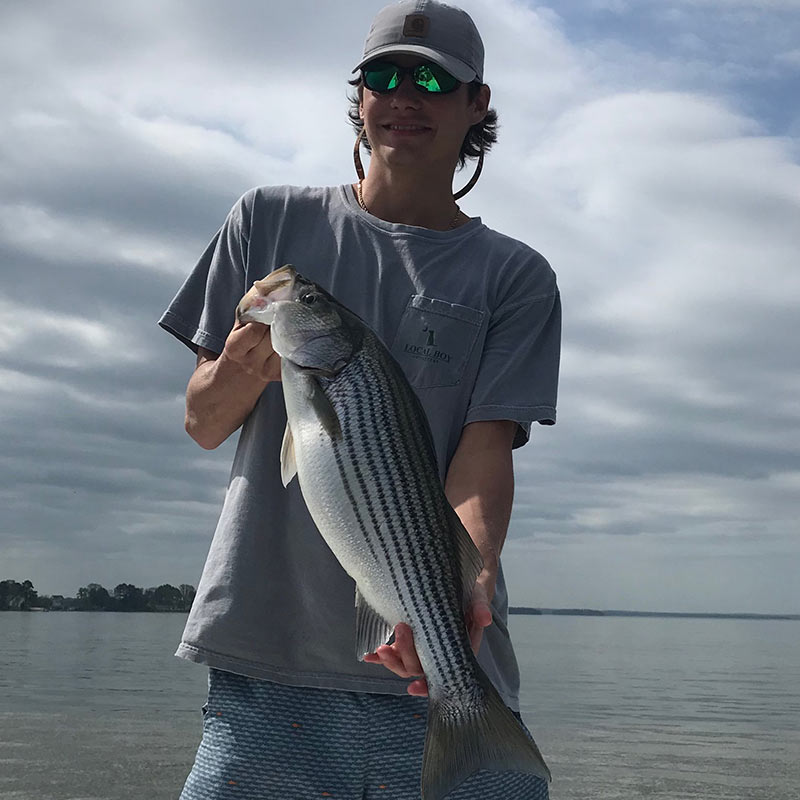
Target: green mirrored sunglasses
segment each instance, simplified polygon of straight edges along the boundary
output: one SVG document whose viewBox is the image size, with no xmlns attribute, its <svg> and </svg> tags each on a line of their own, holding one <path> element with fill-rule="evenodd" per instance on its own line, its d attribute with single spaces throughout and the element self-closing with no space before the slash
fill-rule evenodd
<svg viewBox="0 0 800 800">
<path fill-rule="evenodd" d="M 362 77 L 365 85 L 368 89 L 381 93 L 389 93 L 399 86 L 405 75 L 411 76 L 414 87 L 420 92 L 432 94 L 442 94 L 452 92 L 457 89 L 460 84 L 458 80 L 440 66 L 434 63 L 423 63 L 412 67 L 404 68 L 390 62 L 376 61 L 365 65 L 362 69 Z"/>
</svg>

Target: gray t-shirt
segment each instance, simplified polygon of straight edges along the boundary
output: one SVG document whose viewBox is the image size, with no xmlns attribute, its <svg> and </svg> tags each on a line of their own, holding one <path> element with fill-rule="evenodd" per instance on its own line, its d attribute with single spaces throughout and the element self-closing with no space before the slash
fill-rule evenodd
<svg viewBox="0 0 800 800">
<path fill-rule="evenodd" d="M 196 351 L 198 346 L 220 353 L 234 320 L 234 308 L 251 283 L 288 262 L 363 318 L 387 344 L 414 386 L 431 423 L 442 480 L 466 422 L 506 419 L 520 423 L 515 446 L 526 443 L 532 421 L 554 424 L 560 341 L 560 302 L 554 274 L 544 258 L 526 245 L 489 229 L 476 218 L 455 230 L 442 232 L 382 221 L 359 208 L 349 185 L 323 188 L 265 187 L 251 190 L 238 201 L 158 324 Z M 403 694 L 408 684 L 381 666 L 358 662 L 355 656 L 354 584 L 335 559 L 310 518 L 296 480 L 284 489 L 280 479 L 279 451 L 286 419 L 280 382 L 269 383 L 241 430 L 224 505 L 177 655 L 224 670 L 293 685 Z M 507 629 L 507 596 L 501 568 L 493 603 L 496 622 L 486 630 L 478 658 L 507 704 L 518 709 L 519 673 Z"/>
</svg>

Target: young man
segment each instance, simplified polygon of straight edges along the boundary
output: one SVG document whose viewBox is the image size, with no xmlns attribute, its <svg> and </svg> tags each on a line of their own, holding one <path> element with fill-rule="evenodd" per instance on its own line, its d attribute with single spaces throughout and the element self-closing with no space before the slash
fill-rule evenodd
<svg viewBox="0 0 800 800">
<path fill-rule="evenodd" d="M 281 487 L 279 453 L 285 422 L 278 362 L 266 326 L 233 324 L 236 304 L 255 279 L 288 262 L 361 316 L 380 335 L 406 372 L 429 417 L 446 494 L 484 557 L 485 567 L 475 587 L 468 624 L 479 661 L 511 709 L 518 711 L 519 674 L 506 627 L 507 599 L 499 557 L 510 515 L 513 493 L 512 448 L 526 443 L 532 422 L 554 424 L 560 337 L 560 303 L 554 274 L 540 254 L 464 215 L 455 202 L 451 183 L 460 160 L 487 150 L 495 136 L 489 89 L 483 82 L 483 44 L 471 18 L 462 10 L 426 0 L 405 0 L 382 10 L 373 22 L 357 72 L 357 95 L 351 117 L 372 154 L 366 176 L 358 163 L 359 183 L 325 188 L 261 187 L 241 197 L 159 323 L 197 353 L 197 366 L 187 388 L 186 430 L 203 448 L 212 449 L 242 427 L 227 496 L 177 655 L 211 667 L 202 744 L 181 798 L 378 798 L 402 800 L 419 796 L 420 762 L 425 733 L 426 687 L 408 626 L 398 626 L 395 641 L 358 663 L 354 656 L 354 588 L 312 523 L 296 483 Z M 547 784 L 535 776 L 480 771 L 449 795 L 453 800 L 546 799 Z"/>
</svg>

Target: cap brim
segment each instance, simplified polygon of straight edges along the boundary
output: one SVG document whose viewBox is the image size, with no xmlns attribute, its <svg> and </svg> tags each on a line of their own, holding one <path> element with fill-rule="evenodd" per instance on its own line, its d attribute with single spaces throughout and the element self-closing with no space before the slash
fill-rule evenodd
<svg viewBox="0 0 800 800">
<path fill-rule="evenodd" d="M 409 55 L 426 57 L 446 70 L 458 80 L 463 83 L 468 83 L 479 78 L 473 69 L 464 62 L 451 56 L 421 45 L 404 45 L 392 44 L 373 50 L 358 63 L 351 72 L 356 73 L 366 64 L 380 57 L 390 55 Z"/>
</svg>

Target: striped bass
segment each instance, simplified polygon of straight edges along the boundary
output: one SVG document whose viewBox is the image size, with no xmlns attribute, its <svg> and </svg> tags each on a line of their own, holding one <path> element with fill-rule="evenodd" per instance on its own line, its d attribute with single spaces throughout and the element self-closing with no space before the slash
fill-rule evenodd
<svg viewBox="0 0 800 800">
<path fill-rule="evenodd" d="M 255 283 L 236 308 L 239 321 L 269 324 L 273 349 L 281 356 L 281 375 L 288 421 L 281 450 L 281 476 L 286 486 L 296 473 L 305 502 L 318 529 L 339 562 L 356 583 L 356 657 L 361 659 L 389 640 L 398 622 L 409 624 L 427 682 L 429 702 L 421 784 L 422 800 L 440 800 L 478 769 L 513 770 L 550 779 L 550 773 L 538 749 L 480 667 L 470 645 L 465 616 L 483 560 L 445 494 L 438 474 L 433 439 L 425 412 L 402 370 L 377 336 L 361 319 L 288 264 Z"/>
</svg>

